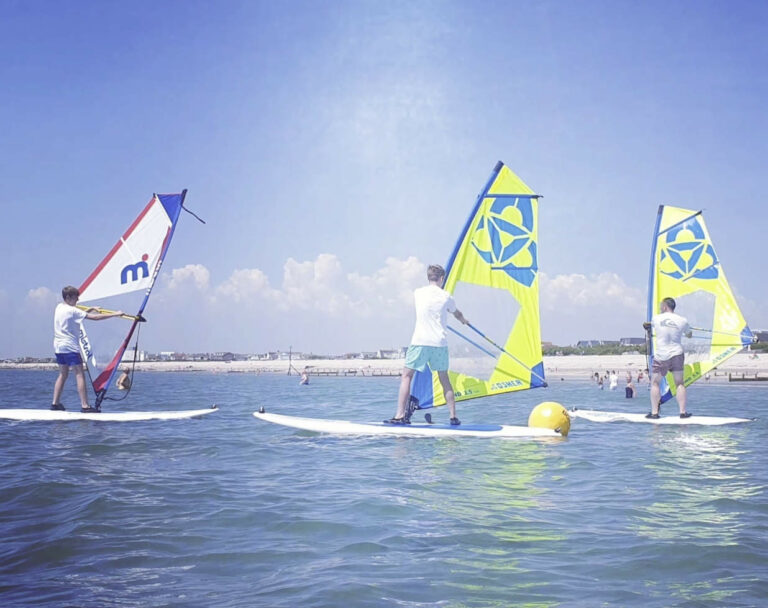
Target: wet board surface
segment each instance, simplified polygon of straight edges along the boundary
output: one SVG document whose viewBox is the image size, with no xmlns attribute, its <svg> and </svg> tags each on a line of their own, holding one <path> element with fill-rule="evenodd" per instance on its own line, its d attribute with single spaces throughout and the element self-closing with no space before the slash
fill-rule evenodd
<svg viewBox="0 0 768 608">
<path fill-rule="evenodd" d="M 253 416 L 264 421 L 288 427 L 322 433 L 349 435 L 379 435 L 433 437 L 481 437 L 485 438 L 506 437 L 561 437 L 562 435 L 552 430 L 532 427 L 494 424 L 463 424 L 456 426 L 436 424 L 420 424 L 398 425 L 382 423 L 366 423 L 338 420 L 297 417 L 263 412 L 254 412 Z"/>
<path fill-rule="evenodd" d="M 701 416 L 694 414 L 690 417 L 683 419 L 676 415 L 662 416 L 657 419 L 645 418 L 646 414 L 633 413 L 611 412 L 592 410 L 571 409 L 568 414 L 574 417 L 600 423 L 611 422 L 622 422 L 643 423 L 661 425 L 697 425 L 714 426 L 750 422 L 754 421 L 754 419 L 731 417 Z"/>
<path fill-rule="evenodd" d="M 77 411 L 60 411 L 37 409 L 0 409 L 0 419 L 23 421 L 62 421 L 91 420 L 103 422 L 129 422 L 153 420 L 173 420 L 191 418 L 202 416 L 218 411 L 216 407 L 194 410 L 144 412 L 113 412 L 85 413 Z"/>
</svg>

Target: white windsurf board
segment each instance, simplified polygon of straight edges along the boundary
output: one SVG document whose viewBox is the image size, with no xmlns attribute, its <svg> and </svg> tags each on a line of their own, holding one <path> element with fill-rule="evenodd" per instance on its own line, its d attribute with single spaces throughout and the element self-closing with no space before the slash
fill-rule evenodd
<svg viewBox="0 0 768 608">
<path fill-rule="evenodd" d="M 660 425 L 699 425 L 714 426 L 748 422 L 754 421 L 754 419 L 732 417 L 700 416 L 695 414 L 688 418 L 681 418 L 677 415 L 663 416 L 657 419 L 646 418 L 646 414 L 632 413 L 612 412 L 593 410 L 572 409 L 568 412 L 573 417 L 580 418 L 595 422 L 621 422 L 644 423 Z"/>
<path fill-rule="evenodd" d="M 210 408 L 194 410 L 144 412 L 110 412 L 88 413 L 71 410 L 64 411 L 35 409 L 0 409 L 0 419 L 23 421 L 60 421 L 91 420 L 105 422 L 126 422 L 156 420 L 171 420 L 191 418 L 206 415 L 218 411 L 218 407 L 214 406 Z"/>
<path fill-rule="evenodd" d="M 494 438 L 529 437 L 563 437 L 560 433 L 552 430 L 534 427 L 493 424 L 463 424 L 455 426 L 436 424 L 416 424 L 401 425 L 382 423 L 366 423 L 338 420 L 298 417 L 256 411 L 253 416 L 264 421 L 288 427 L 322 433 L 345 435 L 375 435 L 437 437 L 471 437 Z"/>
</svg>

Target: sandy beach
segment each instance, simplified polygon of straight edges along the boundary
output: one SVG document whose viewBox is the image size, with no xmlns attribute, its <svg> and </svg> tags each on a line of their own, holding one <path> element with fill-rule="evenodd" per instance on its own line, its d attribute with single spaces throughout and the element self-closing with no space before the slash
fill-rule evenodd
<svg viewBox="0 0 768 608">
<path fill-rule="evenodd" d="M 616 371 L 622 384 L 628 371 L 632 372 L 633 380 L 639 370 L 645 370 L 646 360 L 643 355 L 585 355 L 581 356 L 567 356 L 545 357 L 544 364 L 548 381 L 565 380 L 588 380 L 596 371 L 602 375 L 610 371 Z M 135 371 L 164 372 L 250 373 L 261 374 L 288 374 L 289 361 L 165 361 L 137 362 Z M 312 376 L 358 376 L 373 377 L 398 375 L 403 365 L 403 359 L 343 359 L 322 359 L 318 360 L 295 360 L 291 362 L 293 373 L 307 366 Z M 728 382 L 729 373 L 734 378 L 768 377 L 768 355 L 762 355 L 753 360 L 751 353 L 741 353 L 730 359 L 709 376 L 712 382 Z M 56 369 L 56 364 L 28 363 L 1 363 L 0 369 Z"/>
</svg>

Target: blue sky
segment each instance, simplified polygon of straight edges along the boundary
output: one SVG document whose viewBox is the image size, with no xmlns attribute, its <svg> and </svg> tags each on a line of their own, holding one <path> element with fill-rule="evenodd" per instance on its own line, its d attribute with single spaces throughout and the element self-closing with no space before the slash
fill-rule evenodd
<svg viewBox="0 0 768 608">
<path fill-rule="evenodd" d="M 0 117 L 0 255 L 4 261 L 0 284 L 0 356 L 50 354 L 52 310 L 63 284 L 80 284 L 154 192 L 189 190 L 187 205 L 207 220 L 205 227 L 184 216 L 148 311 L 152 329 L 144 332 L 143 346 L 151 350 L 232 350 L 250 352 L 288 348 L 326 353 L 407 344 L 414 320 L 408 292 L 421 283 L 425 263 L 445 262 L 473 201 L 497 160 L 503 160 L 543 197 L 540 218 L 542 339 L 566 345 L 580 339 L 641 335 L 651 234 L 660 202 L 703 210 L 719 255 L 751 327 L 768 327 L 767 290 L 760 249 L 768 228 L 763 177 L 768 157 L 768 4 L 757 2 L 57 2 L 0 0 Z"/>
</svg>

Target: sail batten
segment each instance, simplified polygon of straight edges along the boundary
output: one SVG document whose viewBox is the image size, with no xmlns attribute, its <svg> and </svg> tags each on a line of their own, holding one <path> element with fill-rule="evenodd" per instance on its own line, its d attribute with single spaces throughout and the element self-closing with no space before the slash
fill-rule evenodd
<svg viewBox="0 0 768 608">
<path fill-rule="evenodd" d="M 468 326 L 484 340 L 473 339 L 449 325 L 450 377 L 457 401 L 545 386 L 541 347 L 538 296 L 538 196 L 517 176 L 500 161 L 478 196 L 447 263 L 444 289 L 454 295 L 458 307 L 472 323 Z M 413 402 L 421 409 L 444 404 L 443 390 L 437 374 L 428 370 L 415 374 L 411 392 Z"/>
<path fill-rule="evenodd" d="M 739 352 L 753 340 L 753 336 L 738 306 L 712 242 L 702 212 L 670 206 L 660 205 L 651 250 L 647 312 L 648 322 L 657 313 L 660 302 L 667 297 L 675 298 L 678 312 L 687 318 L 694 334 L 683 343 L 685 354 L 684 384 L 688 386 Z M 673 397 L 675 389 L 671 374 L 661 382 L 662 403 Z M 656 346 L 654 336 L 650 341 L 649 366 L 652 362 Z"/>
</svg>

